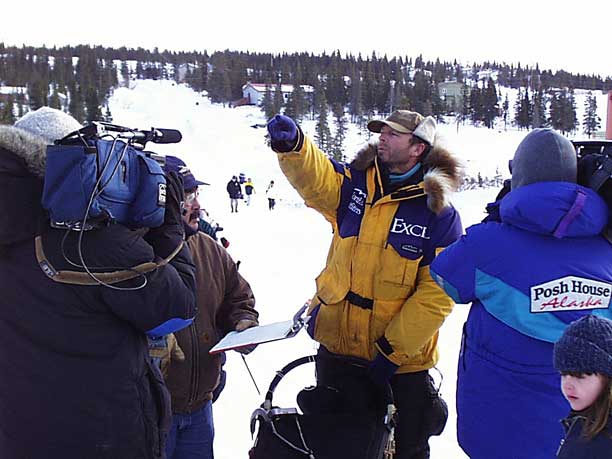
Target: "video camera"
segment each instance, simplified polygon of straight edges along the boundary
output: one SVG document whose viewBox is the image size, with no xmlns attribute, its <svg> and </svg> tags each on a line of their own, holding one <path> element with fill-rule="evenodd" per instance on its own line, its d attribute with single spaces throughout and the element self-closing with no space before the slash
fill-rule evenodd
<svg viewBox="0 0 612 459">
<path fill-rule="evenodd" d="M 166 182 L 163 168 L 165 157 L 145 150 L 147 142 L 162 144 L 181 142 L 182 136 L 179 130 L 152 128 L 148 130 L 138 130 L 103 122 L 94 121 L 81 129 L 72 133 L 48 146 L 42 204 L 49 213 L 52 226 L 79 231 L 87 230 L 114 222 L 119 222 L 131 228 L 160 226 L 164 219 L 166 190 Z"/>
<path fill-rule="evenodd" d="M 611 212 L 610 219 L 610 223 L 612 223 L 612 140 L 586 140 L 572 142 L 576 150 L 578 158 L 578 183 L 591 188 L 601 195 Z"/>
<path fill-rule="evenodd" d="M 612 177 L 612 140 L 587 140 L 585 141 L 572 141 L 578 156 L 578 182 L 595 190 L 600 192 L 612 187 L 612 182 L 608 180 Z"/>
</svg>

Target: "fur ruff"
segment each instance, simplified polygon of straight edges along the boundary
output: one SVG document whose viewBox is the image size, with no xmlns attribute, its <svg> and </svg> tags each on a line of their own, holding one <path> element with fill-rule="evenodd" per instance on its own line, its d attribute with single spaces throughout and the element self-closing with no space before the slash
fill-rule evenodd
<svg viewBox="0 0 612 459">
<path fill-rule="evenodd" d="M 0 148 L 13 153 L 24 160 L 29 171 L 36 176 L 43 178 L 45 173 L 47 143 L 42 138 L 15 127 L 11 126 L 0 126 Z"/>
<path fill-rule="evenodd" d="M 427 204 L 429 209 L 433 212 L 437 214 L 450 205 L 450 198 L 453 192 L 458 191 L 463 179 L 463 167 L 459 159 L 453 155 L 445 148 L 439 145 L 434 145 L 425 158 L 423 162 L 423 166 L 425 171 L 424 178 L 424 190 L 427 195 Z M 358 170 L 364 170 L 374 165 L 374 161 L 377 155 L 378 145 L 378 140 L 372 140 L 362 147 L 357 153 L 354 159 L 349 166 Z"/>
</svg>

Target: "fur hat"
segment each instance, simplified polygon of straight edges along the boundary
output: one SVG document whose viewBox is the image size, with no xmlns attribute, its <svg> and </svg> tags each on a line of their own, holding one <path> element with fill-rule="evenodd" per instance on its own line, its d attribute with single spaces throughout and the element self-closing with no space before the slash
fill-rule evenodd
<svg viewBox="0 0 612 459">
<path fill-rule="evenodd" d="M 560 372 L 570 372 L 591 374 L 596 373 L 612 377 L 612 320 L 590 314 L 570 324 L 554 347 L 554 366 Z"/>
<path fill-rule="evenodd" d="M 40 137 L 50 144 L 56 140 L 60 139 L 73 132 L 82 128 L 82 125 L 75 119 L 69 115 L 59 110 L 48 107 L 42 107 L 34 111 L 29 112 L 17 121 L 14 126 L 20 129 Z"/>
<path fill-rule="evenodd" d="M 512 189 L 537 182 L 558 181 L 577 183 L 577 155 L 572 143 L 566 138 L 554 130 L 541 128 L 532 131 L 522 140 L 517 149 L 511 164 L 512 173 L 511 184 Z"/>
<path fill-rule="evenodd" d="M 411 133 L 417 137 L 431 145 L 433 145 L 435 138 L 437 125 L 435 120 L 432 116 L 424 117 L 419 113 L 406 110 L 397 110 L 384 120 L 373 120 L 369 121 L 367 127 L 371 132 L 380 133 L 382 129 L 385 125 L 398 132 L 403 133 Z"/>
</svg>

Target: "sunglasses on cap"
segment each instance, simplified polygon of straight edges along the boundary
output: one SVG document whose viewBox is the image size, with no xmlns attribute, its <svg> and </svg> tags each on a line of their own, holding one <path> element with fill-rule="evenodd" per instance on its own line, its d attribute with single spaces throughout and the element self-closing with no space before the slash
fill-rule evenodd
<svg viewBox="0 0 612 459">
<path fill-rule="evenodd" d="M 195 199 L 199 196 L 199 190 L 198 190 L 185 194 L 184 200 L 185 204 L 192 204 Z"/>
</svg>

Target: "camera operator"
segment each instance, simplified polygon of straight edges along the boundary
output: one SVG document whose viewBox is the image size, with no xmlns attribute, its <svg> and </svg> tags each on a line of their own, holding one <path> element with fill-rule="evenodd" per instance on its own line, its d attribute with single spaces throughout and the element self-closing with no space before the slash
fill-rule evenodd
<svg viewBox="0 0 612 459">
<path fill-rule="evenodd" d="M 154 459 L 164 457 L 164 442 L 169 424 L 169 398 L 159 371 L 149 363 L 146 335 L 165 334 L 189 325 L 195 313 L 194 267 L 186 245 L 168 263 L 159 263 L 183 244 L 180 203 L 183 199 L 182 180 L 175 174 L 168 174 L 164 224 L 150 230 L 131 230 L 117 222 L 82 233 L 51 228 L 41 204 L 47 145 L 81 127 L 77 121 L 60 111 L 44 107 L 26 115 L 13 126 L 0 126 L 0 277 L 2 284 L 0 309 L 0 458 L 56 459 L 109 458 L 118 459 Z M 132 278 L 107 286 L 97 285 L 85 274 L 81 264 L 96 272 L 127 272 Z M 36 260 L 40 254 L 57 273 L 67 274 L 66 282 L 56 282 L 43 272 Z M 155 261 L 157 268 L 145 274 L 135 275 L 131 267 Z M 80 263 L 79 245 L 86 263 Z M 34 246 L 38 235 L 43 246 Z"/>
</svg>

